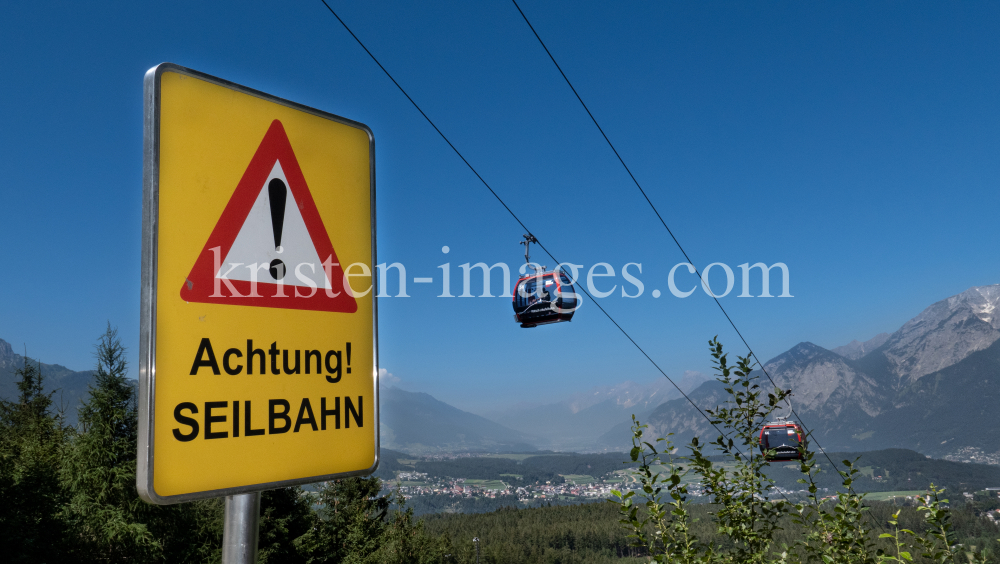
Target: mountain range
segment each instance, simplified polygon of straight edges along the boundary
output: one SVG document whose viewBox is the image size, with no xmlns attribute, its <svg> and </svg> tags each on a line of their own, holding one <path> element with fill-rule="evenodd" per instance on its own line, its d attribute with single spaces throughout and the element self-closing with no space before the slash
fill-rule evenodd
<svg viewBox="0 0 1000 564">
<path fill-rule="evenodd" d="M 682 397 L 679 391 L 663 377 L 647 384 L 641 384 L 630 381 L 611 386 L 595 387 L 586 391 L 572 394 L 561 401 L 536 404 L 523 404 L 482 413 L 484 417 L 523 433 L 541 448 L 562 451 L 587 452 L 593 450 L 595 439 L 617 424 L 629 420 L 633 413 L 644 417 L 661 404 L 672 399 Z M 698 372 L 688 371 L 675 381 L 682 390 L 689 392 L 707 380 L 708 376 Z"/>
<path fill-rule="evenodd" d="M 0 338 L 0 398 L 14 399 L 18 396 L 16 371 L 29 362 L 39 367 L 43 376 L 43 388 L 48 392 L 55 392 L 52 399 L 54 407 L 63 412 L 68 423 L 74 426 L 77 422 L 77 410 L 83 400 L 86 399 L 94 371 L 75 371 L 57 364 L 45 364 L 15 352 L 9 343 Z"/>
<path fill-rule="evenodd" d="M 933 456 L 953 456 L 960 452 L 977 452 L 985 456 L 1000 452 L 1000 437 L 991 431 L 1000 407 L 1000 297 L 1000 284 L 973 288 L 932 305 L 891 334 L 878 336 L 864 343 L 856 342 L 830 350 L 805 341 L 765 363 L 763 369 L 779 388 L 793 390 L 792 408 L 798 418 L 813 434 L 815 442 L 828 450 L 856 451 L 890 448 L 909 448 Z M 645 419 L 655 433 L 675 432 L 675 443 L 687 442 L 693 435 L 714 436 L 706 420 L 686 400 L 671 400 L 657 407 Z M 703 384 L 689 395 L 700 408 L 713 408 L 723 400 L 721 385 L 714 381 Z M 629 441 L 628 423 L 622 422 L 595 443 L 598 448 L 618 448 Z"/>
<path fill-rule="evenodd" d="M 480 416 L 460 410 L 423 393 L 409 392 L 390 386 L 384 386 L 380 391 L 381 444 L 387 449 L 399 449 L 411 454 L 432 454 L 446 452 L 528 452 L 536 450 L 533 438 Z M 93 381 L 94 370 L 75 371 L 57 364 L 46 364 L 14 352 L 10 343 L 0 339 L 0 398 L 14 401 L 18 396 L 16 371 L 29 363 L 42 369 L 44 391 L 53 392 L 53 408 L 63 413 L 69 426 L 76 426 L 78 409 L 87 398 Z"/>
<path fill-rule="evenodd" d="M 1000 435 L 992 432 L 1000 401 L 1000 285 L 976 287 L 931 305 L 896 331 L 829 349 L 805 341 L 764 363 L 764 370 L 755 371 L 764 381 L 792 391 L 793 415 L 813 433 L 813 446 L 832 451 L 857 451 L 896 448 L 912 449 L 931 456 L 1000 461 Z M 674 444 L 684 444 L 694 436 L 715 438 L 707 422 L 666 379 L 647 384 L 627 382 L 573 394 L 559 401 L 517 406 L 474 415 L 426 395 L 386 385 L 381 389 L 382 446 L 412 454 L 480 451 L 495 452 L 527 452 L 537 449 L 584 452 L 625 450 L 630 444 L 630 420 L 633 413 L 656 434 L 674 433 Z M 72 424 L 76 422 L 76 409 L 85 397 L 94 372 L 72 370 L 59 365 L 41 364 L 47 390 L 59 390 L 53 398 Z M 722 385 L 702 374 L 688 371 L 677 383 L 701 409 L 713 408 L 725 400 Z M 14 373 L 27 360 L 0 339 L 0 397 L 11 399 L 17 396 Z"/>
<path fill-rule="evenodd" d="M 528 452 L 536 450 L 529 436 L 482 417 L 459 409 L 440 401 L 425 393 L 411 392 L 390 386 L 381 388 L 379 401 L 381 446 L 414 454 L 429 454 L 459 452 Z"/>
</svg>

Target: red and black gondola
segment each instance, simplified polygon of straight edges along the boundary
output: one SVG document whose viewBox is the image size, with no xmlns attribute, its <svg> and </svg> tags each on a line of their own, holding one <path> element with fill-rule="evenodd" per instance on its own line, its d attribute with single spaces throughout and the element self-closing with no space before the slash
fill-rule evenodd
<svg viewBox="0 0 1000 564">
<path fill-rule="evenodd" d="M 538 244 L 538 240 L 531 234 L 525 234 L 522 243 L 525 247 L 525 255 L 526 266 L 533 270 L 533 273 L 520 277 L 515 285 L 512 300 L 515 320 L 520 323 L 522 328 L 529 328 L 547 324 L 570 321 L 580 303 L 579 297 L 575 292 L 573 282 L 567 274 L 560 269 L 547 273 L 544 267 L 530 263 L 529 247 L 532 242 Z"/>
<path fill-rule="evenodd" d="M 803 458 L 802 454 L 808 448 L 808 439 L 801 425 L 793 421 L 778 421 L 765 424 L 761 431 L 759 443 L 760 450 L 767 460 L 799 460 Z"/>
<path fill-rule="evenodd" d="M 571 321 L 579 301 L 571 280 L 564 271 L 548 272 L 543 271 L 519 278 L 514 290 L 512 301 L 515 320 L 520 323 L 522 328 L 527 328 L 554 323 Z"/>
</svg>

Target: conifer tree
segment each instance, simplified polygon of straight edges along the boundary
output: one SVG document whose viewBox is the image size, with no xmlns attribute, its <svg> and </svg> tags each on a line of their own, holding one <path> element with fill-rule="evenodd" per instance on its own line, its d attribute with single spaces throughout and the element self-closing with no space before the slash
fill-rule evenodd
<svg viewBox="0 0 1000 564">
<path fill-rule="evenodd" d="M 445 548 L 449 545 L 447 539 L 429 537 L 424 532 L 422 523 L 414 523 L 412 509 L 405 509 L 405 501 L 399 493 L 382 494 L 382 481 L 375 476 L 364 478 L 348 478 L 325 483 L 319 489 L 320 510 L 315 513 L 313 527 L 296 541 L 300 552 L 309 564 L 416 564 L 439 562 Z M 400 508 L 393 511 L 393 504 Z"/>
<path fill-rule="evenodd" d="M 258 564 L 291 564 L 306 563 L 305 557 L 299 553 L 295 540 L 308 532 L 312 523 L 312 510 L 309 499 L 304 493 L 301 487 L 289 487 L 262 492 L 258 548 Z"/>
<path fill-rule="evenodd" d="M 25 358 L 23 367 L 16 371 L 19 396 L 17 402 L 0 400 L 0 501 L 0 541 L 6 562 L 55 562 L 63 559 L 65 525 L 57 516 L 65 497 L 59 478 L 58 469 L 68 431 L 61 416 L 51 413 L 53 392 L 45 393 L 40 363 L 33 365 Z"/>
<path fill-rule="evenodd" d="M 97 344 L 95 354 L 97 362 L 94 384 L 90 387 L 90 396 L 79 411 L 80 431 L 73 441 L 63 468 L 63 480 L 72 495 L 64 513 L 77 537 L 82 557 L 90 561 L 113 562 L 160 560 L 164 544 L 155 537 L 148 524 L 154 509 L 140 500 L 136 493 L 137 402 L 135 385 L 127 378 L 126 348 L 122 345 L 116 330 L 109 325 Z"/>
<path fill-rule="evenodd" d="M 321 508 L 309 533 L 299 540 L 300 551 L 305 555 L 309 564 L 329 564 L 345 562 L 364 562 L 374 554 L 378 547 L 378 541 L 385 526 L 384 522 L 391 502 L 388 497 L 379 495 L 381 484 L 379 478 L 349 478 L 325 483 L 319 490 Z"/>
</svg>

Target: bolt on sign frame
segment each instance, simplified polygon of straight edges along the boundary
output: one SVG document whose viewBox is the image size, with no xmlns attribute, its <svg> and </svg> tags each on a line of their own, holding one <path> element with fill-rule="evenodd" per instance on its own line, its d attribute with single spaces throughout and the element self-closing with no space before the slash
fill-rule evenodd
<svg viewBox="0 0 1000 564">
<path fill-rule="evenodd" d="M 166 62 L 149 70 L 144 79 L 144 145 L 139 398 L 138 492 L 147 503 L 164 504 L 240 494 L 375 472 L 379 459 L 377 307 L 372 276 L 376 262 L 374 138 L 366 125 Z"/>
</svg>

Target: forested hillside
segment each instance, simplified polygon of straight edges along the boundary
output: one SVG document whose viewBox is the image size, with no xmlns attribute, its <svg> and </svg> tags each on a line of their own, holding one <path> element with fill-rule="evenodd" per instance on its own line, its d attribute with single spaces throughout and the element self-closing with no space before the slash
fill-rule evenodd
<svg viewBox="0 0 1000 564">
<path fill-rule="evenodd" d="M 439 514 L 425 516 L 422 521 L 428 534 L 447 538 L 453 551 L 451 561 L 464 564 L 476 563 L 474 538 L 480 538 L 481 562 L 495 564 L 616 564 L 648 562 L 648 552 L 631 545 L 619 522 L 621 518 L 617 504 L 601 502 L 595 504 L 517 510 L 507 508 L 484 514 L 474 515 Z M 956 541 L 966 546 L 1000 548 L 996 540 L 1000 530 L 986 515 L 1000 508 L 1000 498 L 982 493 L 967 502 L 961 497 L 955 501 L 952 519 Z M 900 525 L 918 532 L 928 530 L 925 517 L 909 500 L 904 507 L 894 507 L 892 503 L 874 502 L 869 504 L 870 517 L 865 522 L 877 532 L 881 531 L 875 521 L 884 524 L 891 520 L 894 511 L 900 511 Z M 715 528 L 712 515 L 719 507 L 701 505 L 692 509 L 695 526 L 692 531 L 696 539 L 727 549 L 732 547 L 732 542 Z M 790 518 L 786 518 L 775 536 L 776 546 L 790 545 L 803 536 L 803 530 Z M 992 564 L 1000 562 L 995 549 L 987 561 Z M 891 549 L 884 540 L 880 542 L 885 550 Z"/>
<path fill-rule="evenodd" d="M 860 492 L 872 492 L 926 490 L 931 483 L 944 488 L 950 493 L 972 492 L 1000 486 L 1000 466 L 983 464 L 961 463 L 931 458 L 910 450 L 900 449 L 887 449 L 857 453 L 829 453 L 830 458 L 838 465 L 838 469 L 843 469 L 842 460 L 854 460 L 861 473 L 853 483 L 853 488 Z M 773 463 L 767 471 L 768 476 L 772 477 L 779 486 L 791 489 L 802 488 L 797 482 L 799 475 L 797 465 L 789 463 Z M 817 476 L 817 485 L 834 490 L 840 486 L 841 480 L 835 469 L 830 466 L 825 456 L 817 455 L 817 467 L 822 470 Z"/>
<path fill-rule="evenodd" d="M 422 519 L 429 534 L 447 537 L 454 548 L 456 562 L 475 562 L 474 538 L 479 538 L 482 561 L 499 564 L 538 564 L 547 563 L 582 564 L 598 564 L 643 561 L 644 550 L 631 548 L 625 531 L 620 527 L 617 505 L 605 502 L 584 505 L 523 509 L 505 508 L 490 513 L 475 515 L 429 515 Z"/>
</svg>

